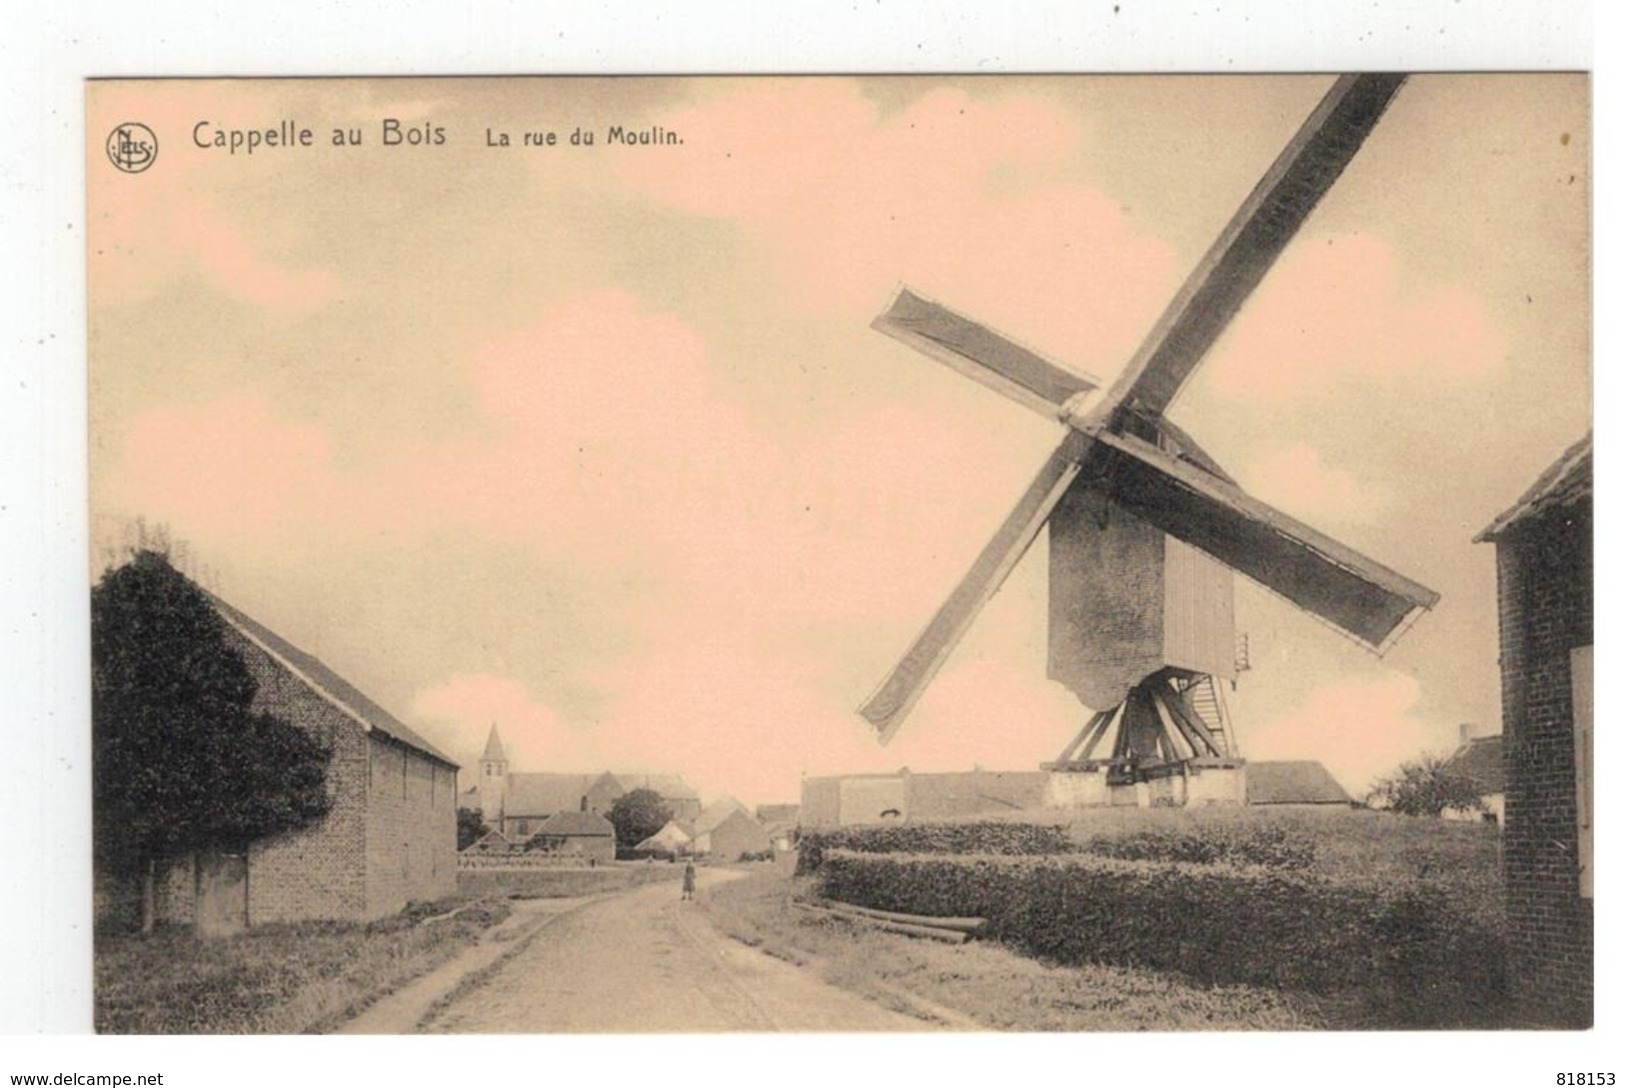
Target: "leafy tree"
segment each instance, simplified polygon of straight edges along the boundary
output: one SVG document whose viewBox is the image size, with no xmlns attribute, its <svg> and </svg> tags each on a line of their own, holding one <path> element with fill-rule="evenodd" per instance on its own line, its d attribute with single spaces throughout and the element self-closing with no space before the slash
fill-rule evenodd
<svg viewBox="0 0 1625 1088">
<path fill-rule="evenodd" d="M 1446 759 L 1433 754 L 1425 754 L 1419 760 L 1403 763 L 1397 771 L 1377 781 L 1370 794 L 1369 801 L 1375 805 L 1400 814 L 1416 816 L 1438 816 L 1446 809 L 1477 811 L 1483 808 L 1480 787 L 1470 778 L 1449 769 Z"/>
<path fill-rule="evenodd" d="M 658 792 L 645 788 L 639 788 L 622 795 L 614 801 L 607 817 L 615 827 L 618 852 L 624 853 L 630 850 L 638 843 L 659 831 L 672 818 L 672 811 Z"/>
<path fill-rule="evenodd" d="M 93 847 L 98 868 L 141 877 L 143 931 L 152 929 L 154 879 L 157 862 L 201 850 L 237 850 L 264 836 L 309 825 L 327 813 L 326 770 L 332 754 L 328 745 L 279 717 L 250 709 L 258 686 L 238 653 L 227 644 L 221 619 L 206 596 L 156 550 L 140 550 L 126 564 L 108 572 L 91 592 L 93 779 Z"/>
<path fill-rule="evenodd" d="M 484 822 L 482 810 L 459 807 L 457 811 L 457 850 L 462 851 L 476 842 L 492 829 Z"/>
</svg>

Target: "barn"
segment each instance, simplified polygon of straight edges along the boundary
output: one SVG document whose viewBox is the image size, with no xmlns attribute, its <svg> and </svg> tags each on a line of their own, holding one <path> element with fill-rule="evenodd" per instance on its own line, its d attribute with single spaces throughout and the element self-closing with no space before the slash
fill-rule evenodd
<svg viewBox="0 0 1625 1088">
<path fill-rule="evenodd" d="M 1495 544 L 1499 621 L 1505 801 L 1503 852 L 1507 897 L 1509 990 L 1519 1020 L 1531 1026 L 1588 1027 L 1593 1018 L 1592 779 L 1593 613 L 1592 439 L 1589 433 L 1549 466 L 1523 495 L 1474 539 Z"/>
<path fill-rule="evenodd" d="M 411 902 L 447 897 L 456 891 L 456 763 L 321 662 L 214 595 L 210 596 L 229 646 L 241 655 L 258 686 L 252 709 L 274 714 L 327 741 L 333 752 L 326 779 L 332 808 L 318 824 L 251 843 L 243 852 L 189 856 L 170 862 L 157 885 L 156 920 L 161 924 L 190 924 L 207 933 L 228 933 L 264 923 L 309 920 L 369 920 L 395 913 Z M 100 897 L 99 913 L 108 918 L 121 911 L 123 896 L 115 892 Z"/>
<path fill-rule="evenodd" d="M 1332 807 L 1347 808 L 1353 806 L 1353 799 L 1321 762 L 1313 760 L 1288 760 L 1284 761 L 1251 761 L 1246 766 L 1245 786 L 1247 803 L 1252 806 Z"/>
</svg>

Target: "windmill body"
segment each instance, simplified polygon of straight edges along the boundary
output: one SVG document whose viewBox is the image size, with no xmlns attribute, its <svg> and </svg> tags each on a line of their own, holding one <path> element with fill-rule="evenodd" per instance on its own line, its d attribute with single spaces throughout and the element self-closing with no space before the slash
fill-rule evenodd
<svg viewBox="0 0 1625 1088">
<path fill-rule="evenodd" d="M 1242 573 L 1379 654 L 1437 599 L 1436 593 L 1251 497 L 1163 413 L 1310 212 L 1344 170 L 1404 80 L 1375 73 L 1339 79 L 1244 202 L 1109 389 L 940 304 L 903 289 L 874 327 L 1067 427 L 1064 437 L 960 583 L 861 711 L 887 742 L 982 608 L 1045 526 L 1050 530 L 1049 675 L 1075 693 L 1094 715 L 1048 769 L 1066 778 L 1056 789 L 1072 802 L 1120 800 L 1111 790 L 1134 786 L 1133 800 L 1190 803 L 1243 800 L 1242 764 L 1223 701 L 1221 681 L 1236 678 L 1233 574 Z"/>
</svg>

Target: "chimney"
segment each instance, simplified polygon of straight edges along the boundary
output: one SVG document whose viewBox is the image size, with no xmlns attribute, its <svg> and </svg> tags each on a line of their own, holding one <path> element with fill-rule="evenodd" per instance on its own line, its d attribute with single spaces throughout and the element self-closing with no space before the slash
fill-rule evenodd
<svg viewBox="0 0 1625 1088">
<path fill-rule="evenodd" d="M 1473 737 L 1475 730 L 1475 725 L 1470 722 L 1464 722 L 1459 725 L 1459 730 L 1460 744 L 1464 745 L 1468 744 Z"/>
</svg>

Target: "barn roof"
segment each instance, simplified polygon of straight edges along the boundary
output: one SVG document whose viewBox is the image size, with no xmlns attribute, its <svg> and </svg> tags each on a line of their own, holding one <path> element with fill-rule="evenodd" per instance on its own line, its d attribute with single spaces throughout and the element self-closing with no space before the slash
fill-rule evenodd
<svg viewBox="0 0 1625 1088">
<path fill-rule="evenodd" d="M 614 772 L 613 776 L 627 792 L 641 788 L 651 789 L 667 800 L 697 800 L 700 795 L 678 774 L 635 774 L 620 772 Z"/>
<path fill-rule="evenodd" d="M 1474 538 L 1474 542 L 1496 541 L 1511 529 L 1540 515 L 1551 509 L 1570 506 L 1592 496 L 1592 435 L 1589 431 L 1585 436 L 1569 448 L 1542 473 L 1518 501 L 1500 515 Z"/>
<path fill-rule="evenodd" d="M 599 776 L 567 773 L 525 772 L 508 774 L 503 810 L 509 817 L 544 817 L 554 813 L 578 810 L 583 796 Z"/>
<path fill-rule="evenodd" d="M 1502 735 L 1496 735 L 1472 738 L 1458 748 L 1443 765 L 1445 769 L 1470 780 L 1476 784 L 1481 795 L 1505 793 L 1505 784 Z"/>
<path fill-rule="evenodd" d="M 592 837 L 615 836 L 614 826 L 604 817 L 596 813 L 575 811 L 563 811 L 555 813 L 542 822 L 534 834 L 539 837 Z"/>
<path fill-rule="evenodd" d="M 1247 799 L 1249 804 L 1351 804 L 1353 799 L 1318 760 L 1299 760 L 1295 761 L 1249 761 L 1246 766 Z"/>
<path fill-rule="evenodd" d="M 212 593 L 205 591 L 216 611 L 229 626 L 265 651 L 317 693 L 370 731 L 376 731 L 453 769 L 460 766 L 411 728 L 396 718 L 315 657 L 296 647 L 249 616 Z"/>
</svg>

